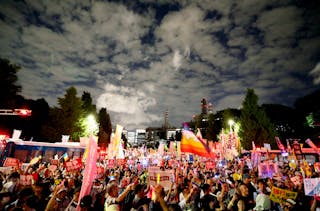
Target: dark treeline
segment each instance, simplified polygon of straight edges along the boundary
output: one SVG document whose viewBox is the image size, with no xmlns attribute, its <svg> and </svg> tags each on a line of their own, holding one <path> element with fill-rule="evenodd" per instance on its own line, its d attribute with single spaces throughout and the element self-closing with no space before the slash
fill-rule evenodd
<svg viewBox="0 0 320 211">
<path fill-rule="evenodd" d="M 51 142 L 60 141 L 62 134 L 70 135 L 71 140 L 78 141 L 80 137 L 86 135 L 85 123 L 85 119 L 90 113 L 94 116 L 98 123 L 98 128 L 99 144 L 107 145 L 112 131 L 112 126 L 110 118 L 106 108 L 103 108 L 98 111 L 92 101 L 91 95 L 87 92 L 83 92 L 80 98 L 77 95 L 77 91 L 75 87 L 68 88 L 62 98 L 57 98 L 57 107 L 50 107 L 45 99 L 29 100 L 20 95 L 22 87 L 16 84 L 18 80 L 17 73 L 21 68 L 17 65 L 11 64 L 9 60 L 0 58 L 0 109 L 26 108 L 32 110 L 32 115 L 28 117 L 3 115 L 0 116 L 0 132 L 11 136 L 13 129 L 18 129 L 23 131 L 21 138 L 26 140 L 47 141 Z M 235 122 L 240 122 L 241 126 L 239 133 L 245 148 L 251 148 L 251 139 L 261 144 L 265 141 L 274 145 L 274 136 L 278 136 L 282 139 L 301 139 L 301 143 L 308 138 L 312 139 L 316 144 L 319 139 L 320 115 L 320 95 L 320 89 L 296 100 L 293 107 L 277 104 L 268 104 L 258 105 L 258 98 L 253 89 L 248 89 L 245 99 L 240 110 L 228 108 L 214 113 L 209 113 L 202 109 L 200 114 L 196 115 L 194 119 L 189 122 L 190 128 L 201 128 L 203 137 L 212 140 L 217 140 L 217 136 L 221 132 L 222 128 L 228 128 L 228 120 L 232 118 Z"/>
</svg>

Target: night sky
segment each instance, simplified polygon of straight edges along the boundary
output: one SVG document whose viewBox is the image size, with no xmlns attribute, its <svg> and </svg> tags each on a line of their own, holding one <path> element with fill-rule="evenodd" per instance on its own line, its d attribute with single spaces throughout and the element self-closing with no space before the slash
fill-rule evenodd
<svg viewBox="0 0 320 211">
<path fill-rule="evenodd" d="M 222 0 L 177 1 L 171 0 L 120 1 L 30 0 L 0 0 L 0 57 L 5 58 L 22 67 L 18 74 L 19 83 L 22 87 L 22 94 L 25 98 L 34 99 L 45 98 L 51 107 L 57 105 L 57 98 L 62 97 L 70 86 L 77 87 L 79 98 L 84 90 L 90 93 L 98 108 L 105 107 L 110 114 L 113 124 L 120 124 L 129 129 L 151 126 L 161 126 L 164 121 L 164 111 L 169 110 L 169 121 L 172 126 L 180 127 L 182 122 L 191 120 L 193 115 L 201 113 L 200 102 L 204 96 L 213 106 L 215 111 L 227 108 L 240 108 L 247 88 L 253 88 L 259 97 L 259 103 L 274 103 L 292 106 L 295 100 L 320 88 L 320 1 L 314 0 L 236 0 L 232 1 Z"/>
</svg>

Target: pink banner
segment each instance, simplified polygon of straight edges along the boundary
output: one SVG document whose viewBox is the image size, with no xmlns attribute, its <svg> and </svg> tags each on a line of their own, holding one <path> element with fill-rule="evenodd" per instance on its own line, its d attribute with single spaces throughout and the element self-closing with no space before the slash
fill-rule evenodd
<svg viewBox="0 0 320 211">
<path fill-rule="evenodd" d="M 97 172 L 96 162 L 97 160 L 97 153 L 96 153 L 98 148 L 97 143 L 92 135 L 90 138 L 88 148 L 89 146 L 88 153 L 88 154 L 85 165 L 83 181 L 80 192 L 78 204 L 80 204 L 80 201 L 83 196 L 90 194 L 90 192 L 92 185 L 94 179 L 95 179 Z M 80 210 L 80 206 L 79 207 L 78 205 L 77 210 Z"/>
<path fill-rule="evenodd" d="M 304 142 L 306 143 L 318 153 L 320 154 L 319 150 L 315 144 L 309 139 L 308 139 Z"/>
</svg>

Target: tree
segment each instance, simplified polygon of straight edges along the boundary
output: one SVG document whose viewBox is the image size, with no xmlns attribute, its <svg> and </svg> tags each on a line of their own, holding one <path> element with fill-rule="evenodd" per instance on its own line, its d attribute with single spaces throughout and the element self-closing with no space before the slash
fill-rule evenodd
<svg viewBox="0 0 320 211">
<path fill-rule="evenodd" d="M 75 87 L 71 87 L 66 90 L 66 93 L 63 98 L 58 98 L 58 103 L 59 107 L 55 107 L 50 110 L 49 115 L 49 119 L 48 124 L 44 125 L 42 129 L 43 129 L 44 133 L 49 137 L 55 141 L 60 140 L 62 135 L 70 135 L 71 140 L 77 140 L 84 135 L 85 130 L 83 122 L 84 118 L 84 114 L 82 108 L 82 103 L 81 99 L 77 95 L 77 91 Z"/>
<path fill-rule="evenodd" d="M 112 131 L 112 126 L 109 114 L 107 113 L 107 109 L 105 108 L 101 108 L 98 115 L 99 123 L 98 144 L 102 146 L 107 147 L 110 142 L 110 138 Z"/>
<path fill-rule="evenodd" d="M 252 148 L 252 141 L 254 141 L 257 146 L 262 147 L 264 143 L 269 143 L 273 146 L 275 146 L 275 142 L 274 139 L 276 135 L 274 128 L 267 116 L 264 110 L 258 106 L 258 97 L 255 93 L 253 89 L 248 89 L 244 100 L 242 104 L 240 119 L 240 125 L 239 135 L 241 139 L 241 143 L 243 148 L 248 150 Z"/>
<path fill-rule="evenodd" d="M 14 108 L 16 104 L 15 102 L 17 97 L 21 90 L 21 86 L 20 86 L 16 84 L 18 80 L 17 73 L 20 69 L 20 67 L 16 65 L 10 63 L 9 60 L 0 58 L 0 108 Z"/>
<path fill-rule="evenodd" d="M 88 92 L 83 92 L 82 97 L 81 95 L 82 106 L 83 112 L 84 110 L 84 115 L 86 116 L 90 114 L 95 115 L 93 116 L 97 116 L 96 107 L 96 105 L 92 104 L 92 98 L 90 93 Z"/>
</svg>

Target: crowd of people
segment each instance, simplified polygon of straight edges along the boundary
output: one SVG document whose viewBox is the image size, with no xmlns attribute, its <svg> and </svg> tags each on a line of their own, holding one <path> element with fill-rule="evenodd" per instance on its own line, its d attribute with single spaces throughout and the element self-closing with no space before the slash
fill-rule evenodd
<svg viewBox="0 0 320 211">
<path fill-rule="evenodd" d="M 26 169 L 13 169 L 9 173 L 0 172 L 0 210 L 11 211 L 56 211 L 89 210 L 102 211 L 121 210 L 125 211 L 142 210 L 156 211 L 161 210 L 181 210 L 185 211 L 228 210 L 255 210 L 259 211 L 272 210 L 280 211 L 293 210 L 320 210 L 320 197 L 314 196 L 306 196 L 303 183 L 294 183 L 289 179 L 298 172 L 299 166 L 290 167 L 288 163 L 283 163 L 279 168 L 279 177 L 260 178 L 257 167 L 252 168 L 240 159 L 234 159 L 218 165 L 211 169 L 207 169 L 204 163 L 199 160 L 192 161 L 188 160 L 179 160 L 177 166 L 168 166 L 166 162 L 159 169 L 165 171 L 169 169 L 173 172 L 169 187 L 165 187 L 158 181 L 151 186 L 148 176 L 148 167 L 139 169 L 134 165 L 117 165 L 112 168 L 105 168 L 103 174 L 92 181 L 91 192 L 79 199 L 83 176 L 83 170 L 67 172 L 64 163 L 60 162 L 58 167 L 53 171 L 48 170 L 51 164 L 40 161 L 35 164 L 31 165 Z M 296 198 L 282 198 L 280 202 L 276 202 L 270 199 L 271 189 L 276 187 L 297 193 Z M 32 184 L 27 186 L 19 183 L 22 174 L 32 175 Z M 311 177 L 320 177 L 311 167 L 313 173 Z"/>
</svg>

